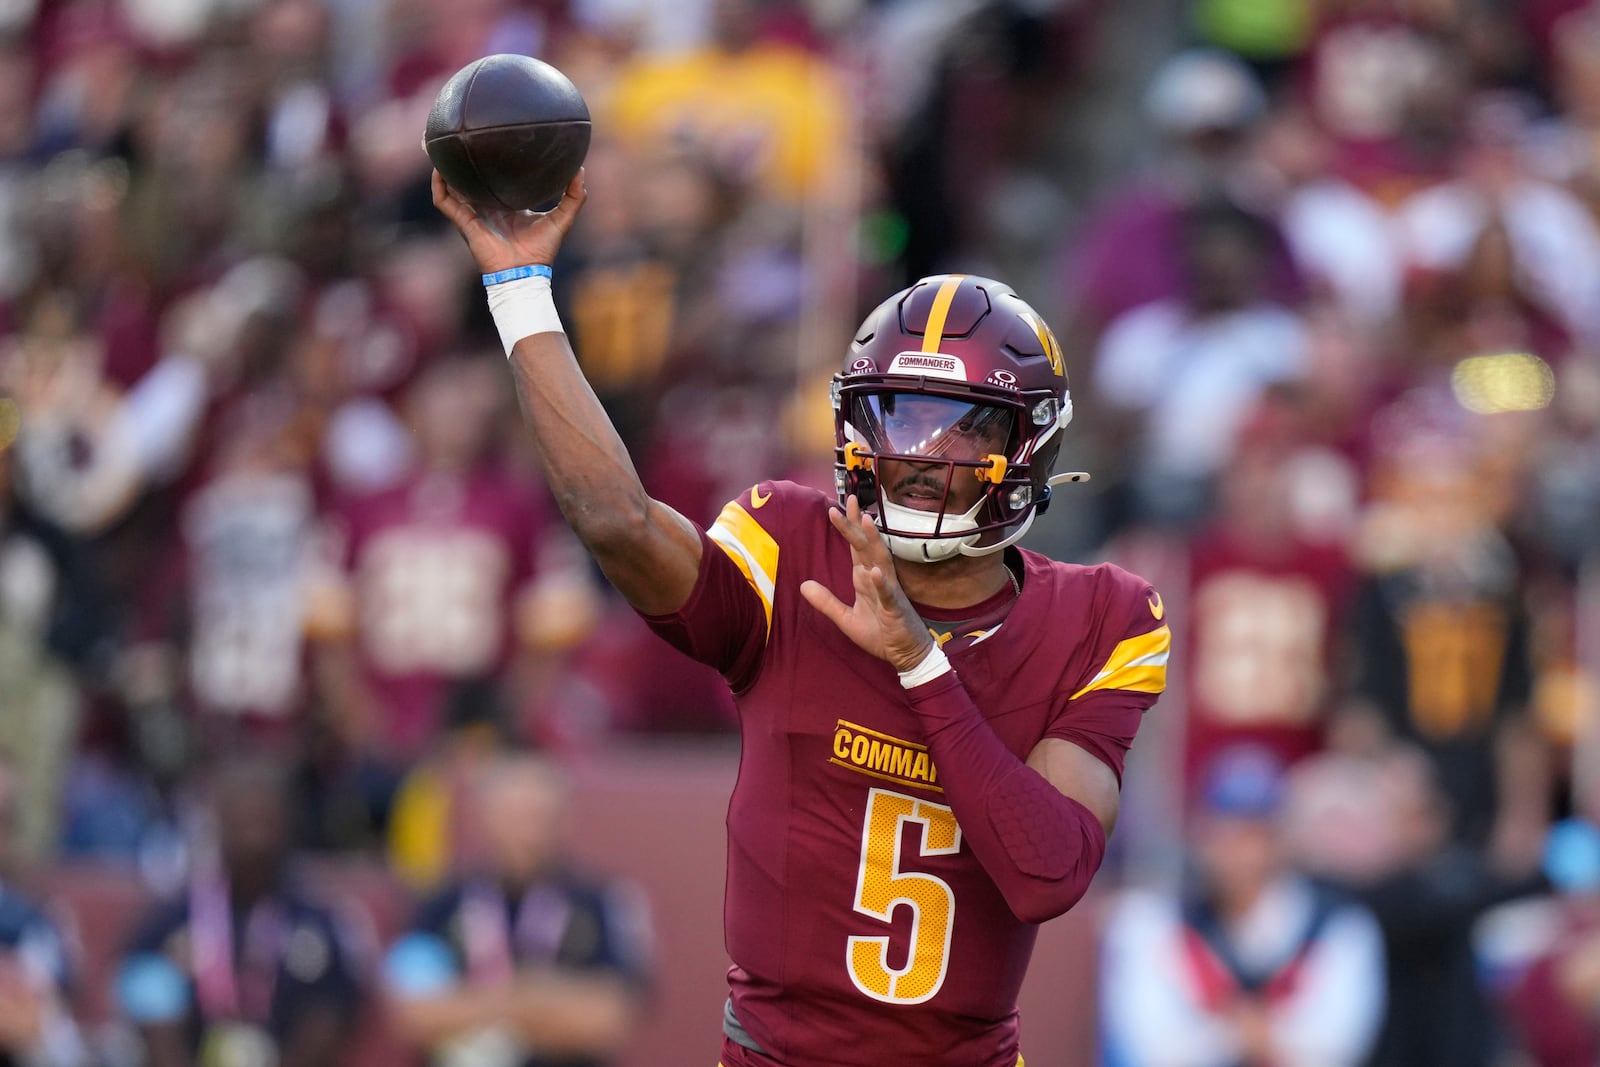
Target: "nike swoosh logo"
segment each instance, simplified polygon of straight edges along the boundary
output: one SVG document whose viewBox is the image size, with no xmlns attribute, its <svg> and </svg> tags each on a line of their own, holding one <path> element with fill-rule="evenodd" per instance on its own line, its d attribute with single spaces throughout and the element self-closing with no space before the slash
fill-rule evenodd
<svg viewBox="0 0 1600 1067">
<path fill-rule="evenodd" d="M 1153 616 L 1158 622 L 1164 617 L 1164 606 L 1159 593 L 1152 591 L 1148 603 Z"/>
<path fill-rule="evenodd" d="M 750 498 L 753 509 L 759 509 L 765 506 L 770 500 L 773 494 L 769 492 L 764 496 L 760 494 L 759 486 L 752 487 Z"/>
</svg>

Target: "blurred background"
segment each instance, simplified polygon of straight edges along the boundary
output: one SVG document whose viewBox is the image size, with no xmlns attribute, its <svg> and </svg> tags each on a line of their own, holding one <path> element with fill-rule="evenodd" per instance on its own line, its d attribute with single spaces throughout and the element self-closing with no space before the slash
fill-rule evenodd
<svg viewBox="0 0 1600 1067">
<path fill-rule="evenodd" d="M 1061 492 L 1026 544 L 1064 560 L 1117 560 L 1157 584 L 1177 635 L 1169 688 L 1134 745 L 1113 852 L 1086 902 L 1043 930 L 1022 1008 L 1029 1065 L 1594 1067 L 1600 1054 L 1600 438 L 1600 2 L 1533 0 L 0 0 L 0 1063 L 68 1065 L 603 1064 L 712 1067 L 720 1041 L 723 811 L 737 766 L 736 722 L 720 681 L 651 638 L 565 534 L 518 428 L 510 380 L 465 247 L 431 206 L 421 132 L 437 87 L 472 58 L 511 51 L 552 61 L 579 84 L 595 117 L 587 209 L 557 263 L 556 295 L 579 358 L 656 496 L 701 522 L 762 477 L 831 487 L 832 433 L 825 386 L 865 311 L 918 276 L 949 270 L 1002 277 L 1046 316 L 1065 346 L 1077 411 L 1061 464 L 1094 477 Z"/>
</svg>

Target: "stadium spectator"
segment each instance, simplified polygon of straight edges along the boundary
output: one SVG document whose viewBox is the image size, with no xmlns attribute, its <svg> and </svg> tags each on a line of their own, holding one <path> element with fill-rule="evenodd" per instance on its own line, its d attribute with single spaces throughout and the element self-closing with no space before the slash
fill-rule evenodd
<svg viewBox="0 0 1600 1067">
<path fill-rule="evenodd" d="M 0 718 L 0 754 L 12 761 L 10 850 L 41 858 L 51 857 L 58 838 L 64 777 L 76 746 L 81 707 L 79 691 L 62 646 L 71 644 L 70 622 L 62 609 L 74 599 L 63 587 L 82 578 L 74 573 L 74 558 L 80 556 L 72 542 L 23 513 L 9 494 L 13 455 L 11 448 L 20 416 L 16 403 L 8 398 L 0 401 L 0 524 L 0 675 L 7 693 L 5 712 Z"/>
<path fill-rule="evenodd" d="M 1244 745 L 1219 751 L 1203 773 L 1193 828 L 1194 880 L 1181 896 L 1136 889 L 1117 903 L 1106 922 L 1100 981 L 1106 1062 L 1123 1067 L 1359 1067 L 1373 1047 L 1385 1006 L 1384 952 L 1381 934 L 1371 915 L 1356 902 L 1307 880 L 1290 863 L 1280 821 L 1284 785 L 1282 764 L 1266 750 Z"/>
<path fill-rule="evenodd" d="M 1297 837 L 1296 848 L 1311 866 L 1357 895 L 1381 925 L 1386 954 L 1388 999 L 1380 1034 L 1369 1063 L 1375 1067 L 1481 1067 L 1495 1062 L 1508 1037 L 1485 988 L 1474 948 L 1474 926 L 1491 906 L 1542 889 L 1537 863 L 1542 834 L 1534 841 L 1534 855 L 1517 866 L 1492 866 L 1476 851 L 1451 839 L 1451 799 L 1441 788 L 1437 770 L 1426 754 L 1413 747 L 1397 746 L 1375 753 L 1366 769 L 1358 760 L 1322 784 L 1336 790 L 1371 789 L 1375 801 L 1361 809 L 1366 841 L 1354 849 L 1339 850 L 1340 842 L 1323 835 Z"/>
<path fill-rule="evenodd" d="M 70 1009 L 70 964 L 68 947 L 57 924 L 16 883 L 23 866 L 18 835 L 21 825 L 21 780 L 11 759 L 0 760 L 0 1063 L 7 1067 L 78 1067 L 88 1062 L 88 1053 Z"/>
<path fill-rule="evenodd" d="M 1420 389 L 1409 392 L 1376 416 L 1378 451 L 1372 483 L 1375 498 L 1357 536 L 1357 555 L 1364 575 L 1349 622 L 1358 664 L 1346 715 L 1368 717 L 1395 739 L 1418 744 L 1436 764 L 1457 839 L 1473 848 L 1491 847 L 1511 853 L 1536 848 L 1554 799 L 1549 753 L 1528 715 L 1531 681 L 1528 626 L 1517 557 L 1502 530 L 1509 472 L 1502 465 L 1510 449 L 1488 447 L 1487 430 L 1446 394 Z"/>
<path fill-rule="evenodd" d="M 1118 189 L 1090 213 L 1086 225 L 1071 247 L 1065 296 L 1082 328 L 1092 337 L 1135 308 L 1156 302 L 1185 301 L 1198 281 L 1187 259 L 1184 218 L 1195 207 L 1221 201 L 1241 204 L 1247 199 L 1242 180 L 1252 130 L 1264 114 L 1266 99 L 1248 68 L 1234 56 L 1214 50 L 1193 50 L 1170 57 L 1152 77 L 1145 100 L 1145 113 L 1161 137 L 1164 154 L 1140 179 Z M 1301 294 L 1300 279 L 1276 225 L 1262 221 L 1263 283 L 1272 298 L 1293 300 Z"/>
<path fill-rule="evenodd" d="M 582 562 L 565 550 L 565 537 L 549 530 L 541 500 L 524 480 L 514 479 L 491 451 L 506 394 L 503 370 L 484 358 L 458 358 L 432 365 L 408 391 L 408 422 L 416 444 L 416 462 L 397 486 L 342 500 L 333 516 L 342 542 L 343 596 L 329 590 L 318 625 L 317 668 L 324 702 L 354 762 L 372 773 L 377 811 L 385 809 L 399 777 L 438 737 L 444 722 L 445 697 L 452 683 L 492 673 L 516 685 L 515 705 L 535 707 L 554 667 L 553 652 L 580 640 L 595 616 L 595 599 Z"/>
<path fill-rule="evenodd" d="M 1353 591 L 1354 576 L 1341 545 L 1313 541 L 1299 525 L 1294 494 L 1297 452 L 1271 440 L 1249 443 L 1230 463 L 1216 517 L 1192 539 L 1190 553 L 1189 632 L 1186 764 L 1191 779 L 1217 752 L 1246 741 L 1272 750 L 1286 765 L 1321 748 L 1328 715 L 1335 706 L 1335 682 L 1345 613 Z"/>
<path fill-rule="evenodd" d="M 361 996 L 360 970 L 341 920 L 300 886 L 291 867 L 289 779 L 278 765 L 264 760 L 240 758 L 218 767 L 209 800 L 215 816 L 215 849 L 198 855 L 183 891 L 145 915 L 130 940 L 116 976 L 117 1003 L 124 1017 L 139 1028 L 145 1061 L 157 1067 L 271 1062 L 308 1067 L 332 1067 L 342 1061 Z"/>
<path fill-rule="evenodd" d="M 1305 325 L 1297 314 L 1267 298 L 1269 232 L 1259 219 L 1223 201 L 1212 201 L 1186 210 L 1181 217 L 1182 264 L 1188 284 L 1185 295 L 1145 304 L 1118 317 L 1105 332 L 1094 357 L 1093 382 L 1097 394 L 1125 423 L 1133 462 L 1128 472 L 1132 518 L 1141 522 L 1190 526 L 1202 520 L 1212 505 L 1215 482 L 1235 448 L 1247 419 L 1267 386 L 1300 376 L 1307 362 Z"/>
<path fill-rule="evenodd" d="M 419 910 L 410 930 L 391 948 L 385 969 L 391 1016 L 400 1035 L 440 1064 L 469 1062 L 506 1067 L 591 1067 L 612 1061 L 633 1035 L 649 981 L 650 934 L 644 905 L 629 886 L 587 880 L 566 865 L 563 844 L 566 785 L 557 769 L 539 758 L 507 754 L 476 774 L 470 807 L 481 836 L 481 859 Z"/>
<path fill-rule="evenodd" d="M 1585 1067 L 1600 1058 L 1600 1027 L 1596 1023 L 1596 1006 L 1600 1001 L 1600 833 L 1587 819 L 1571 818 L 1554 826 L 1547 840 L 1544 868 L 1558 893 L 1552 904 L 1554 914 L 1540 949 L 1516 979 L 1507 998 L 1512 1020 L 1537 1067 Z"/>
</svg>

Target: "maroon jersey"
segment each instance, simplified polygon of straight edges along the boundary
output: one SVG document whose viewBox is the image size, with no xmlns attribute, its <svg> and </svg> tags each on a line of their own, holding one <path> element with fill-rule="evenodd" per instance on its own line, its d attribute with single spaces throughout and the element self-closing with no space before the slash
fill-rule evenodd
<svg viewBox="0 0 1600 1067">
<path fill-rule="evenodd" d="M 675 646 L 721 670 L 734 691 L 742 722 L 742 765 L 730 804 L 725 926 L 734 1014 L 761 1049 L 791 1067 L 917 1063 L 926 1067 L 1014 1067 L 1018 1054 L 1017 996 L 1037 930 L 1016 918 L 963 839 L 916 717 L 892 667 L 860 650 L 800 597 L 799 583 L 811 577 L 850 598 L 850 551 L 825 517 L 829 501 L 819 492 L 786 482 L 764 482 L 728 506 L 705 537 L 699 582 L 679 612 L 649 620 Z M 1076 742 L 1117 768 L 1144 711 L 1164 686 L 1168 634 L 1159 597 L 1142 581 L 1113 566 L 1071 567 L 1022 550 L 1023 589 L 1002 622 L 956 635 L 945 647 L 971 696 L 1007 747 L 1021 759 L 1046 736 Z"/>
<path fill-rule="evenodd" d="M 511 642 L 513 597 L 532 578 L 538 543 L 545 526 L 539 502 L 505 474 L 485 471 L 462 477 L 420 474 L 396 487 L 345 502 L 339 516 L 346 535 L 346 564 L 355 588 L 357 634 L 368 683 L 384 706 L 386 740 L 395 754 L 411 759 L 423 752 L 442 726 L 444 696 L 453 682 L 497 672 L 504 666 Z"/>
<path fill-rule="evenodd" d="M 1197 539 L 1191 555 L 1191 585 L 1188 637 L 1186 764 L 1191 784 L 1219 750 L 1245 742 L 1270 748 L 1287 764 L 1319 749 L 1332 689 L 1336 637 L 1353 591 L 1354 575 L 1341 548 L 1295 541 L 1268 558 L 1221 531 Z"/>
</svg>

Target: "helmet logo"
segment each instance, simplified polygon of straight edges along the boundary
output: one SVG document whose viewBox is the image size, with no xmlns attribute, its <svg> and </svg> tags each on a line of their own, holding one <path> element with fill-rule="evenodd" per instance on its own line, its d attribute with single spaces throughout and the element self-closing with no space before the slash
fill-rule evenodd
<svg viewBox="0 0 1600 1067">
<path fill-rule="evenodd" d="M 936 353 L 903 352 L 896 355 L 889 365 L 886 374 L 903 373 L 962 381 L 966 381 L 966 371 L 964 363 L 960 358 Z"/>
<path fill-rule="evenodd" d="M 1022 314 L 1023 318 L 1034 330 L 1053 371 L 1057 376 L 1065 376 L 1064 360 L 1058 343 L 1053 333 L 1040 317 L 1030 311 Z"/>
<path fill-rule="evenodd" d="M 1017 389 L 1017 376 L 1011 372 L 1001 368 L 990 373 L 987 378 L 985 384 L 993 385 L 1013 390 Z"/>
<path fill-rule="evenodd" d="M 848 369 L 848 373 L 864 373 L 873 370 L 875 364 L 870 358 L 862 356 L 855 359 L 850 365 Z"/>
</svg>

